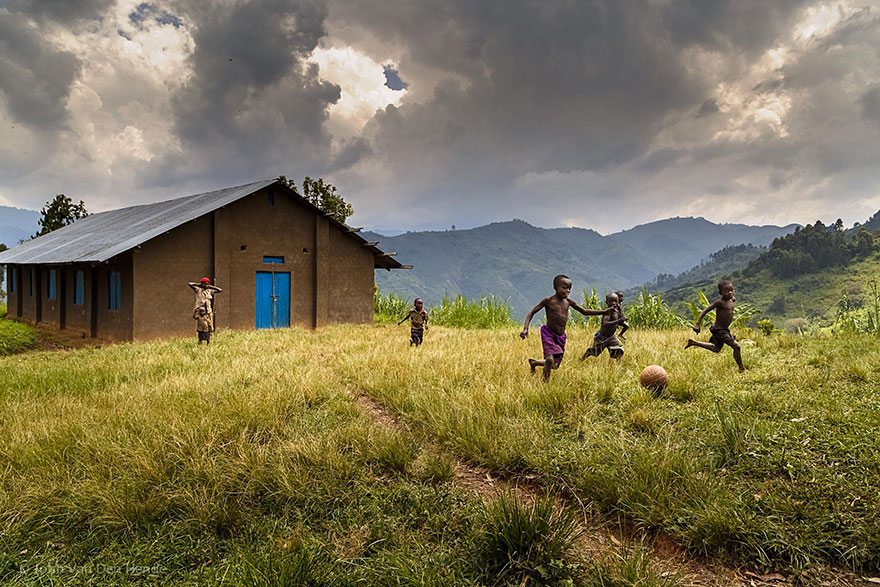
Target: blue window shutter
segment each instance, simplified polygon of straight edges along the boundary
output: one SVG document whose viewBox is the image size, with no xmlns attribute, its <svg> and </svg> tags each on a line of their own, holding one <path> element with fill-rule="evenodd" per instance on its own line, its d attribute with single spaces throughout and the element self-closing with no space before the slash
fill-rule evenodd
<svg viewBox="0 0 880 587">
<path fill-rule="evenodd" d="M 110 271 L 108 277 L 109 292 L 108 301 L 108 306 L 110 310 L 120 310 L 121 306 L 121 274 L 117 271 Z"/>
<path fill-rule="evenodd" d="M 57 269 L 50 269 L 49 272 L 48 277 L 47 298 L 50 300 L 56 300 L 57 275 Z"/>
<path fill-rule="evenodd" d="M 73 303 L 75 304 L 82 305 L 84 302 L 84 272 L 81 270 L 76 270 L 74 276 L 74 294 Z"/>
</svg>

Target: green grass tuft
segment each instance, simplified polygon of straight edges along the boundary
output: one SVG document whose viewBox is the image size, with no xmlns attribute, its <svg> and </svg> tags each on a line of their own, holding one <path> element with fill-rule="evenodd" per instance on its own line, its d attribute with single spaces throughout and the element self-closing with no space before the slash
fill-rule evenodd
<svg viewBox="0 0 880 587">
<path fill-rule="evenodd" d="M 579 535 L 579 529 L 573 511 L 556 509 L 552 495 L 548 494 L 530 504 L 524 504 L 515 494 L 503 494 L 486 507 L 484 514 L 484 533 L 483 556 L 487 574 L 490 578 L 513 579 L 519 584 L 527 582 L 544 585 L 551 584 L 571 577 L 577 569 L 569 555 Z"/>
<path fill-rule="evenodd" d="M 28 325 L 10 320 L 0 318 L 0 356 L 6 356 L 24 352 L 36 348 L 36 342 L 33 329 Z M 1 310 L 0 315 L 5 314 L 5 306 Z"/>
</svg>

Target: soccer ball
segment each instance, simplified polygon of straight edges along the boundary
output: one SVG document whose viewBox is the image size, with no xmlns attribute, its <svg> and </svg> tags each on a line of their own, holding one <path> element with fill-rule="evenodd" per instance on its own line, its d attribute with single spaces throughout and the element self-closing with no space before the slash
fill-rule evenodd
<svg viewBox="0 0 880 587">
<path fill-rule="evenodd" d="M 660 391 L 664 389 L 668 382 L 668 374 L 661 366 L 655 365 L 649 365 L 643 369 L 640 375 L 640 382 L 642 386 L 655 391 Z"/>
</svg>

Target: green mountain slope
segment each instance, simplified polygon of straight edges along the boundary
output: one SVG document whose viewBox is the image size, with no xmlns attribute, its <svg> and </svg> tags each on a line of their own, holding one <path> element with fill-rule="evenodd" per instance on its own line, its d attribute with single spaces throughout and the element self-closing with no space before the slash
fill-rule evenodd
<svg viewBox="0 0 880 587">
<path fill-rule="evenodd" d="M 421 297 L 429 304 L 437 303 L 446 294 L 464 294 L 472 299 L 486 293 L 509 300 L 516 316 L 521 317 L 542 298 L 552 293 L 552 277 L 561 273 L 571 276 L 578 298 L 581 290 L 595 288 L 600 291 L 633 288 L 651 280 L 669 267 L 691 267 L 722 247 L 742 243 L 764 243 L 787 232 L 789 227 L 746 227 L 742 225 L 715 225 L 703 219 L 673 219 L 642 226 L 623 233 L 603 236 L 594 231 L 578 228 L 540 229 L 520 220 L 495 223 L 475 229 L 431 232 L 413 232 L 391 237 L 367 232 L 363 236 L 371 241 L 379 241 L 383 250 L 397 252 L 399 262 L 415 265 L 412 271 L 376 272 L 376 282 L 382 292 L 393 292 L 406 298 Z M 669 259 L 680 259 L 673 264 Z"/>
<path fill-rule="evenodd" d="M 376 272 L 376 283 L 383 292 L 391 291 L 406 298 L 421 297 L 429 304 L 436 303 L 447 293 L 452 295 L 462 293 L 470 297 L 490 294 L 509 300 L 516 313 L 522 316 L 542 298 L 552 293 L 552 278 L 562 272 L 572 278 L 576 292 L 597 286 L 600 290 L 633 286 L 654 275 L 653 264 L 636 251 L 622 243 L 607 239 L 594 231 L 574 228 L 544 229 L 535 227 L 521 221 L 510 221 L 468 230 L 403 234 L 395 237 L 385 237 L 368 233 L 364 236 L 371 240 L 379 240 L 383 250 L 398 252 L 398 258 L 402 263 L 416 265 L 412 271 Z"/>
<path fill-rule="evenodd" d="M 684 287 L 690 284 L 710 281 L 719 276 L 728 275 L 747 266 L 750 262 L 766 251 L 768 247 L 761 247 L 748 244 L 742 245 L 732 245 L 711 254 L 708 260 L 697 265 L 688 270 L 677 275 L 662 273 L 655 277 L 653 281 L 642 286 L 628 291 L 630 297 L 636 294 L 643 288 L 652 293 L 658 293 Z"/>
</svg>

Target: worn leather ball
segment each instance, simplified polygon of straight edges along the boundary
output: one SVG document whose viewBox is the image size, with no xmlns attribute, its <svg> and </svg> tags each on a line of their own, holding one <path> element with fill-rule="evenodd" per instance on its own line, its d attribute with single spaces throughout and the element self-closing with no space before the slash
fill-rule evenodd
<svg viewBox="0 0 880 587">
<path fill-rule="evenodd" d="M 668 374 L 661 366 L 655 365 L 647 365 L 642 371 L 640 375 L 640 381 L 641 385 L 649 389 L 657 391 L 662 390 L 665 388 L 668 382 Z"/>
</svg>

